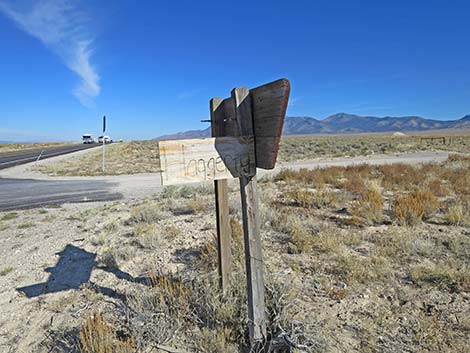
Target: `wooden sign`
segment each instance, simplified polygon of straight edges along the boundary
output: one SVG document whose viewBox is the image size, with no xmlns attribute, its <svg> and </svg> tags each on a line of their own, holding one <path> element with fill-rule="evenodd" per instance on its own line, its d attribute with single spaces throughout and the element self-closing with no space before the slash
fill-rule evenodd
<svg viewBox="0 0 470 353">
<path fill-rule="evenodd" d="M 161 179 L 163 185 L 167 185 L 199 182 L 255 175 L 254 137 L 250 136 L 243 137 L 224 137 L 197 139 L 162 141 L 159 142 L 159 148 L 161 168 Z"/>
<path fill-rule="evenodd" d="M 274 169 L 278 153 L 282 130 L 287 108 L 290 91 L 290 82 L 286 79 L 280 79 L 275 81 L 249 90 L 250 94 L 252 116 L 253 122 L 253 133 L 255 137 L 255 141 L 256 167 L 264 169 Z M 224 131 L 223 136 L 237 136 L 242 135 L 240 123 L 236 118 L 233 97 L 224 99 L 219 109 L 224 114 L 224 118 L 218 124 L 223 126 L 217 126 L 217 131 Z"/>
<path fill-rule="evenodd" d="M 256 164 L 258 168 L 269 169 L 274 169 L 278 153 L 282 130 L 287 108 L 290 91 L 290 83 L 286 78 L 275 81 L 250 90 L 252 104 L 253 126 L 256 144 Z"/>
</svg>

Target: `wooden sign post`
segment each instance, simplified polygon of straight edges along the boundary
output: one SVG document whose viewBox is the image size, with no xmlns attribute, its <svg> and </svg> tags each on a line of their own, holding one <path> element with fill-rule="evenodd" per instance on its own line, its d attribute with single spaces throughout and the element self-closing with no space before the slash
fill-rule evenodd
<svg viewBox="0 0 470 353">
<path fill-rule="evenodd" d="M 226 292 L 230 287 L 231 251 L 231 233 L 229 220 L 228 191 L 227 178 L 239 178 L 242 209 L 248 301 L 249 333 L 252 345 L 256 345 L 266 339 L 266 321 L 263 271 L 264 271 L 259 213 L 259 198 L 257 189 L 256 168 L 273 169 L 275 165 L 291 86 L 286 78 L 250 90 L 242 87 L 233 89 L 228 99 L 214 98 L 210 101 L 210 108 L 213 138 L 167 141 L 159 142 L 162 181 L 163 185 L 190 183 L 202 181 L 215 181 L 217 234 L 218 244 L 219 276 L 221 288 Z"/>
<path fill-rule="evenodd" d="M 224 293 L 228 288 L 230 284 L 230 278 L 232 257 L 231 252 L 231 233 L 229 209 L 228 186 L 228 179 L 214 180 L 216 217 L 217 237 L 219 283 Z M 225 116 L 224 108 L 221 98 L 213 98 L 210 102 L 211 124 L 213 137 L 219 137 L 224 136 L 225 130 L 225 126 L 224 122 Z"/>
</svg>

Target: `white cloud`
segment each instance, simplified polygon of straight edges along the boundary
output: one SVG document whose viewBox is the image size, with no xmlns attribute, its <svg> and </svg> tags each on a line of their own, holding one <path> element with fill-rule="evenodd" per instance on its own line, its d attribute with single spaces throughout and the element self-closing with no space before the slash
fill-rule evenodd
<svg viewBox="0 0 470 353">
<path fill-rule="evenodd" d="M 92 53 L 93 36 L 85 30 L 87 20 L 84 14 L 78 10 L 72 1 L 66 0 L 30 0 L 28 1 L 0 1 L 0 11 L 16 23 L 18 27 L 39 40 L 62 59 L 66 66 L 81 78 L 81 83 L 72 92 L 83 105 L 88 106 L 93 105 L 93 98 L 100 94 L 99 76 L 91 65 L 90 60 Z"/>
</svg>

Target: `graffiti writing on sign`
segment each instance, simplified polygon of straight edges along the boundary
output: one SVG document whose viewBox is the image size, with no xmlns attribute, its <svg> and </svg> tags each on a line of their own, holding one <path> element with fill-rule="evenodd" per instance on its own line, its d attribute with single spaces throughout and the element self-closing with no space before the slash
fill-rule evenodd
<svg viewBox="0 0 470 353">
<path fill-rule="evenodd" d="M 223 156 L 210 157 L 206 158 L 193 158 L 184 160 L 184 170 L 185 176 L 192 178 L 196 177 L 206 180 L 211 180 L 215 179 L 217 175 L 224 174 L 228 172 L 235 176 L 249 175 L 252 168 L 252 164 L 248 154 L 243 158 L 227 154 Z"/>
<path fill-rule="evenodd" d="M 218 138 L 193 139 L 170 141 L 163 141 L 159 142 L 160 159 L 162 164 L 161 176 L 163 185 L 168 185 L 192 182 L 227 179 L 254 175 L 256 170 L 255 161 L 255 157 L 254 142 L 252 137 L 246 138 L 222 137 Z"/>
</svg>

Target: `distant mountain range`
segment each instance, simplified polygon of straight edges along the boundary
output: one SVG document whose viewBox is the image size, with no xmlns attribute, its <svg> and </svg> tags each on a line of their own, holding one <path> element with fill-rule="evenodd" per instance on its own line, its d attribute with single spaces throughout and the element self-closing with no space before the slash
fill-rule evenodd
<svg viewBox="0 0 470 353">
<path fill-rule="evenodd" d="M 286 117 L 283 129 L 283 135 L 329 134 L 365 133 L 370 132 L 420 131 L 442 129 L 470 129 L 470 114 L 460 119 L 444 121 L 438 120 L 428 119 L 416 116 L 394 117 L 386 117 L 362 116 L 343 113 L 339 113 L 322 120 L 320 120 L 310 117 Z M 211 137 L 211 129 L 209 127 L 203 130 L 192 130 L 158 137 L 157 140 L 180 139 Z"/>
</svg>

